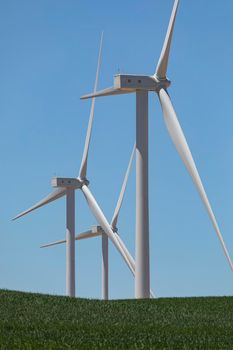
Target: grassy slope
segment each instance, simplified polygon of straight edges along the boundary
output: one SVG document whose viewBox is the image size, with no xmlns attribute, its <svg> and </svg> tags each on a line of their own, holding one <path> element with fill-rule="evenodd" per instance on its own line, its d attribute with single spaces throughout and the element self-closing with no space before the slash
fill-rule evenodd
<svg viewBox="0 0 233 350">
<path fill-rule="evenodd" d="M 101 301 L 60 297 L 0 290 L 0 349 L 89 349 L 202 349 L 233 349 L 233 297 L 189 298 L 178 298 L 136 301 L 132 300 L 103 302 Z"/>
</svg>

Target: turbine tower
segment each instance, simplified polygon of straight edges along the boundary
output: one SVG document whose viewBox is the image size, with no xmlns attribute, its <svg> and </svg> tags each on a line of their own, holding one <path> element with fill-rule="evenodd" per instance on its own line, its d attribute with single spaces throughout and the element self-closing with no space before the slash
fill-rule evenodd
<svg viewBox="0 0 233 350">
<path fill-rule="evenodd" d="M 90 230 L 80 233 L 75 236 L 75 240 L 81 240 L 101 236 L 102 238 L 102 295 L 102 300 L 109 300 L 109 280 L 108 276 L 109 270 L 108 245 L 108 237 L 101 226 L 91 226 Z M 132 164 L 135 152 L 135 145 L 134 145 L 130 158 L 121 189 L 117 203 L 111 222 L 111 226 L 113 231 L 117 233 L 118 231 L 117 224 L 121 207 L 123 202 L 125 192 Z M 66 243 L 67 241 L 65 238 L 64 240 L 60 240 L 45 244 L 40 247 L 44 248 Z"/>
<path fill-rule="evenodd" d="M 165 123 L 171 138 L 194 183 L 201 198 L 206 208 L 231 269 L 233 272 L 233 266 L 218 225 L 208 199 L 186 140 L 178 120 L 169 96 L 167 90 L 171 83 L 167 76 L 167 71 L 168 61 L 174 25 L 178 7 L 179 0 L 175 0 L 162 50 L 154 75 L 150 76 L 144 75 L 120 74 L 114 75 L 114 86 L 110 88 L 81 97 L 83 99 L 104 96 L 132 93 L 136 93 L 136 237 L 135 241 L 136 251 L 135 260 L 136 264 L 135 269 L 135 298 L 148 298 L 150 293 L 149 245 L 149 220 L 148 197 L 148 92 L 151 91 L 157 93 L 162 107 Z"/>
</svg>

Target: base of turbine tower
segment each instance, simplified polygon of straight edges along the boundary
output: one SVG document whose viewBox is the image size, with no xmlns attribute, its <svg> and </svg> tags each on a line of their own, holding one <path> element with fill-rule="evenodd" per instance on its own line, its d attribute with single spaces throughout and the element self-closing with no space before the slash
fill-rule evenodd
<svg viewBox="0 0 233 350">
<path fill-rule="evenodd" d="M 109 286 L 108 279 L 108 237 L 104 232 L 102 235 L 102 299 L 104 300 L 108 300 L 109 298 L 109 291 L 108 284 Z"/>
</svg>

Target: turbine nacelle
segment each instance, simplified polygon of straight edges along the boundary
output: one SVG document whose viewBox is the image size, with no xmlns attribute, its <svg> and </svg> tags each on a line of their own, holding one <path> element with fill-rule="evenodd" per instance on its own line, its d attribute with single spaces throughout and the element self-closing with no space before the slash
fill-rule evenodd
<svg viewBox="0 0 233 350">
<path fill-rule="evenodd" d="M 118 74 L 114 76 L 114 88 L 116 89 L 129 90 L 129 92 L 137 91 L 138 90 L 155 91 L 157 92 L 162 88 L 166 89 L 170 84 L 171 83 L 169 80 L 165 79 L 159 79 L 155 76 L 139 75 Z"/>
<path fill-rule="evenodd" d="M 67 178 L 53 177 L 51 181 L 51 185 L 56 188 L 59 187 L 59 188 L 61 187 L 75 189 L 81 189 L 81 188 L 83 185 L 83 181 L 79 180 L 81 179 L 73 178 Z"/>
</svg>

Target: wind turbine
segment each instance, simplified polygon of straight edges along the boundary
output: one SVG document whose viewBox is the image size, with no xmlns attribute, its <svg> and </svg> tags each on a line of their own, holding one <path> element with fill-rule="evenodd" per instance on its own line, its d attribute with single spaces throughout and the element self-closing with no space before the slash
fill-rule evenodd
<svg viewBox="0 0 233 350">
<path fill-rule="evenodd" d="M 148 200 L 148 92 L 152 91 L 157 93 L 162 107 L 165 123 L 171 138 L 194 183 L 207 211 L 231 269 L 233 272 L 233 265 L 216 220 L 191 153 L 188 145 L 178 120 L 170 98 L 166 90 L 170 86 L 171 82 L 167 77 L 167 73 L 168 61 L 174 25 L 178 7 L 179 0 L 175 0 L 172 11 L 164 43 L 155 73 L 151 76 L 144 75 L 118 74 L 114 76 L 114 86 L 110 88 L 81 97 L 83 99 L 104 96 L 132 93 L 136 93 L 136 242 L 136 252 L 135 259 L 136 263 L 135 270 L 135 298 L 148 298 L 150 287 L 149 254 L 149 223 Z"/>
<path fill-rule="evenodd" d="M 67 243 L 66 248 L 66 294 L 69 296 L 75 296 L 75 245 L 74 241 L 75 229 L 75 195 L 74 193 L 76 189 L 80 189 L 83 183 L 89 183 L 86 179 L 87 165 L 88 152 L 92 126 L 94 114 L 95 99 L 92 99 L 91 111 L 90 112 L 89 123 L 87 131 L 86 139 L 80 171 L 79 178 L 52 178 L 52 186 L 56 188 L 53 192 L 30 208 L 16 216 L 13 220 L 17 219 L 22 216 L 27 214 L 32 211 L 64 196 L 66 196 L 66 239 Z M 97 87 L 101 59 L 102 49 L 102 44 L 103 34 L 102 34 L 97 68 L 94 92 Z"/>
<path fill-rule="evenodd" d="M 108 272 L 109 270 L 108 247 L 108 237 L 105 233 L 101 226 L 91 226 L 90 230 L 80 233 L 75 236 L 75 240 L 81 240 L 95 237 L 100 236 L 102 237 L 102 300 L 108 300 L 109 296 Z M 117 233 L 118 231 L 117 224 L 119 215 L 123 200 L 130 172 L 135 152 L 135 145 L 134 146 L 130 158 L 121 189 L 117 203 L 111 222 L 111 226 L 113 231 Z M 58 240 L 41 246 L 41 248 L 44 248 L 53 246 L 66 243 L 66 239 L 62 240 Z"/>
<path fill-rule="evenodd" d="M 15 220 L 35 210 L 60 198 L 66 195 L 66 294 L 69 296 L 75 296 L 75 190 L 81 190 L 91 211 L 99 224 L 115 246 L 125 261 L 131 271 L 135 276 L 135 264 L 134 260 L 121 239 L 116 232 L 114 232 L 112 228 L 89 188 L 89 182 L 86 177 L 87 173 L 87 167 L 88 155 L 92 129 L 94 114 L 95 98 L 93 98 L 92 102 L 84 148 L 79 174 L 78 178 L 61 178 L 56 177 L 52 179 L 52 186 L 56 188 L 54 191 L 33 206 L 17 215 L 13 220 Z M 97 68 L 94 90 L 95 93 L 97 87 L 102 50 L 103 33 L 102 32 Z M 151 296 L 154 296 L 151 290 Z"/>
</svg>

